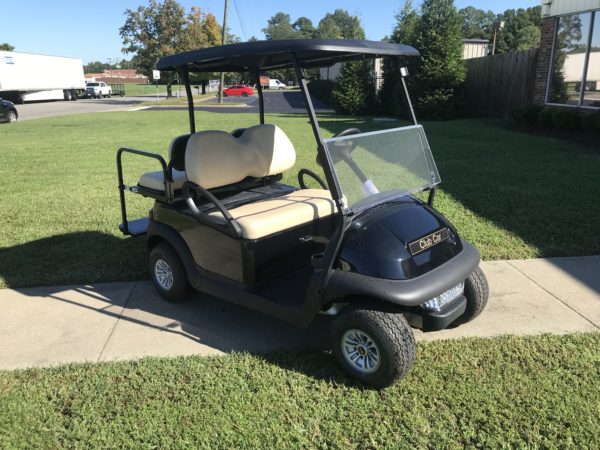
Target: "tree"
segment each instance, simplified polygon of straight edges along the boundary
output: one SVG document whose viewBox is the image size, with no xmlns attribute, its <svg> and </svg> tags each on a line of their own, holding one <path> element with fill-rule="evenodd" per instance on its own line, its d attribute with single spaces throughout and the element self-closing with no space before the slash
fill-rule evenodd
<svg viewBox="0 0 600 450">
<path fill-rule="evenodd" d="M 14 49 L 15 47 L 11 45 L 10 44 L 5 42 L 0 44 L 0 50 L 9 51 L 14 51 Z"/>
<path fill-rule="evenodd" d="M 282 12 L 278 12 L 268 20 L 267 27 L 262 30 L 265 34 L 267 40 L 271 40 L 292 39 L 296 37 L 296 33 L 292 26 L 290 15 Z"/>
<path fill-rule="evenodd" d="M 528 49 L 526 48 L 538 47 L 541 34 L 541 6 L 531 7 L 532 8 L 514 10 L 514 9 L 507 10 L 497 16 L 496 20 L 505 22 L 504 29 L 498 31 L 497 36 L 496 53 L 503 53 L 507 52 Z"/>
<path fill-rule="evenodd" d="M 416 60 L 415 74 L 411 80 L 412 90 L 416 96 L 415 107 L 416 111 L 426 117 L 445 119 L 455 117 L 460 114 L 464 101 L 464 83 L 466 76 L 466 69 L 463 59 L 463 47 L 461 35 L 461 22 L 452 0 L 425 0 L 422 6 L 420 19 L 415 29 L 414 45 L 420 51 L 421 57 Z"/>
<path fill-rule="evenodd" d="M 332 93 L 332 101 L 337 113 L 353 115 L 371 113 L 377 108 L 377 101 L 372 74 L 371 61 L 352 61 L 344 63 Z"/>
<path fill-rule="evenodd" d="M 405 104 L 403 102 L 404 95 L 399 73 L 400 66 L 397 58 L 385 58 L 383 64 L 383 85 L 379 93 L 379 98 L 381 106 L 384 111 L 400 115 L 404 115 Z M 419 20 L 419 16 L 412 5 L 412 0 L 406 0 L 402 10 L 395 16 L 397 22 L 392 34 L 391 41 L 397 43 L 410 44 L 414 43 L 415 31 Z M 410 60 L 405 62 L 410 63 Z"/>
<path fill-rule="evenodd" d="M 312 22 L 309 18 L 305 17 L 300 17 L 291 25 L 295 33 L 295 36 L 299 38 L 306 39 L 315 38 L 317 30 L 315 28 Z"/>
<path fill-rule="evenodd" d="M 420 53 L 420 58 L 407 58 L 406 62 L 410 73 L 407 82 L 411 89 L 415 110 L 422 117 L 447 119 L 460 115 L 464 101 L 464 83 L 466 76 L 466 70 L 462 57 L 461 19 L 453 4 L 453 0 L 424 0 L 419 16 L 413 9 L 411 2 L 407 2 L 397 18 L 398 22 L 394 31 L 394 40 L 402 40 L 402 43 L 414 46 Z M 406 107 L 396 99 L 401 97 L 402 89 L 397 63 L 393 61 L 386 62 L 384 77 L 384 89 L 394 100 L 385 102 L 384 106 L 388 112 L 399 115 L 406 115 Z"/>
<path fill-rule="evenodd" d="M 492 33 L 493 24 L 496 19 L 496 15 L 491 11 L 486 11 L 469 6 L 458 11 L 462 24 L 462 37 L 465 39 L 486 39 L 490 40 Z"/>
<path fill-rule="evenodd" d="M 318 29 L 318 33 L 319 37 L 324 38 L 361 39 L 365 39 L 365 34 L 358 17 L 350 15 L 346 10 L 340 9 L 336 9 L 333 14 L 329 13 L 319 22 Z"/>
<path fill-rule="evenodd" d="M 149 0 L 148 7 L 140 6 L 135 10 L 127 9 L 125 13 L 126 19 L 125 23 L 119 30 L 124 46 L 122 52 L 134 54 L 132 61 L 138 71 L 150 77 L 157 61 L 162 57 L 189 50 L 211 46 L 220 43 L 221 28 L 212 14 L 203 14 L 200 9 L 193 7 L 187 15 L 184 8 L 174 0 L 164 0 L 161 4 L 154 0 Z M 167 72 L 166 76 L 168 93 L 173 80 L 173 74 Z"/>
</svg>

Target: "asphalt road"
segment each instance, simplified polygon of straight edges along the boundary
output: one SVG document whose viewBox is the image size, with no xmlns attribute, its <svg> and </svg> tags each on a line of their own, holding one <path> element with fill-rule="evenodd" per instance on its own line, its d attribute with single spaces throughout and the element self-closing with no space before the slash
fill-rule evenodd
<svg viewBox="0 0 600 450">
<path fill-rule="evenodd" d="M 148 97 L 113 97 L 109 99 L 82 99 L 75 101 L 55 101 L 28 103 L 16 106 L 19 116 L 19 121 L 35 119 L 47 117 L 98 112 L 102 112 L 122 110 L 128 110 L 144 102 L 148 101 Z"/>
<path fill-rule="evenodd" d="M 130 110 L 139 106 L 143 103 L 155 100 L 155 96 L 141 96 L 139 97 L 113 97 L 109 99 L 82 99 L 75 101 L 55 101 L 31 103 L 16 105 L 20 121 L 48 117 L 87 113 L 117 111 Z M 268 113 L 306 113 L 304 102 L 300 91 L 275 91 L 264 93 L 265 111 Z M 224 104 L 218 105 L 216 97 L 196 103 L 196 110 L 229 113 L 258 113 L 258 95 L 247 97 L 230 97 L 224 98 Z M 317 112 L 327 112 L 332 111 L 327 104 L 317 99 L 312 99 Z M 186 109 L 186 106 L 161 106 L 159 101 L 157 106 L 144 109 L 157 110 L 171 109 L 175 110 Z"/>
</svg>

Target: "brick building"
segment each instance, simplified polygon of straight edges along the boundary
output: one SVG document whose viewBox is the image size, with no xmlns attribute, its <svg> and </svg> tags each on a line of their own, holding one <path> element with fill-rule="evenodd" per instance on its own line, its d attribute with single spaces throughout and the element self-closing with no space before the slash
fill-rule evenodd
<svg viewBox="0 0 600 450">
<path fill-rule="evenodd" d="M 600 0 L 542 0 L 542 30 L 540 47 L 538 51 L 533 99 L 535 103 L 595 109 L 600 108 Z"/>
</svg>

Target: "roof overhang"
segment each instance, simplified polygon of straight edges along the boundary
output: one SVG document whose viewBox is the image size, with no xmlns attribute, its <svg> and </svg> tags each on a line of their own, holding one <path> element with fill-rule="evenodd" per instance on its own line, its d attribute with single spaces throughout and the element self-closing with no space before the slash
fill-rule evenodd
<svg viewBox="0 0 600 450">
<path fill-rule="evenodd" d="M 165 71 L 186 70 L 190 72 L 243 72 L 247 71 L 276 69 L 293 67 L 295 56 L 302 67 L 327 67 L 339 62 L 362 59 L 370 59 L 381 57 L 419 56 L 419 52 L 411 46 L 400 44 L 379 41 L 328 39 L 298 39 L 294 40 L 280 40 L 258 41 L 232 44 L 195 50 L 161 58 L 156 65 L 157 70 Z"/>
<path fill-rule="evenodd" d="M 541 17 L 548 17 L 564 15 L 581 13 L 593 10 L 600 10 L 600 0 L 542 0 L 542 6 Z"/>
</svg>

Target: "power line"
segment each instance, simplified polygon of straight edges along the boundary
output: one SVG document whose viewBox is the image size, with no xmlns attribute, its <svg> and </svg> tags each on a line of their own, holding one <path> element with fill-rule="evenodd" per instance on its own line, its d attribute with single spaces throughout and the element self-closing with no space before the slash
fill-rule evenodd
<svg viewBox="0 0 600 450">
<path fill-rule="evenodd" d="M 237 0 L 233 0 L 234 5 L 242 31 L 242 32 L 244 36 L 244 40 L 247 41 L 247 37 L 245 28 L 242 21 L 241 16 L 238 9 Z"/>
</svg>

